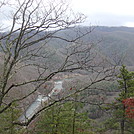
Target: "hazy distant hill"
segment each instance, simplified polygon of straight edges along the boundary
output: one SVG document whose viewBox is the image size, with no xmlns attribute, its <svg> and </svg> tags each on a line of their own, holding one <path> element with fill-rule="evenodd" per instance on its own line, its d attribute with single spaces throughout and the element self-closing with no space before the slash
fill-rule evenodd
<svg viewBox="0 0 134 134">
<path fill-rule="evenodd" d="M 122 59 L 124 64 L 131 66 L 134 66 L 134 28 L 122 27 L 111 27 L 100 26 L 96 27 L 78 27 L 60 31 L 61 32 L 56 33 L 56 35 L 67 39 L 73 39 L 73 38 L 78 36 L 82 33 L 84 33 L 93 29 L 95 29 L 89 34 L 82 38 L 83 42 L 87 44 L 94 43 L 96 47 L 96 51 L 108 59 L 109 59 L 112 61 L 117 63 Z M 59 52 L 63 51 L 63 48 L 71 44 L 71 43 L 63 41 L 63 40 L 56 39 L 52 39 L 48 42 L 47 47 L 47 49 L 45 46 L 43 51 L 46 51 L 52 55 L 48 61 L 49 62 L 51 61 L 50 67 L 51 66 L 54 64 L 61 63 L 64 58 L 64 56 Z M 39 36 L 46 34 L 44 33 L 46 32 L 42 32 Z M 35 37 L 38 38 L 38 35 Z M 43 42 L 44 41 L 40 42 L 43 43 Z"/>
<path fill-rule="evenodd" d="M 121 59 L 123 59 L 123 63 L 129 66 L 133 66 L 134 66 L 134 28 L 120 27 L 96 27 L 90 34 L 82 38 L 83 42 L 87 44 L 94 43 L 96 47 L 94 48 L 99 54 L 95 60 L 99 60 L 99 55 L 100 55 L 104 58 L 106 58 L 112 62 L 118 63 Z M 47 47 L 47 49 L 45 46 L 43 51 L 47 51 L 51 55 L 48 60 L 47 58 L 47 63 L 49 63 L 49 67 L 52 68 L 57 65 L 57 66 L 63 61 L 64 57 L 61 52 L 63 51 L 64 47 L 66 47 L 71 44 L 71 43 L 56 39 L 53 39 L 48 42 Z M 17 83 L 26 81 L 32 78 L 36 77 L 37 72 L 33 67 L 29 67 L 22 70 L 20 70 L 11 80 L 11 84 L 12 82 L 12 81 Z M 72 39 L 73 37 L 77 37 L 78 34 L 77 31 L 78 30 L 83 33 L 88 30 L 92 29 L 94 27 L 76 27 L 78 28 L 67 29 L 69 30 L 60 31 L 57 35 L 68 39 Z M 21 95 L 25 95 L 32 91 L 34 87 L 34 85 L 30 84 L 29 85 L 14 89 L 14 93 L 10 94 L 10 100 L 13 97 L 15 92 L 16 97 L 20 97 Z M 36 94 L 26 100 L 28 105 L 37 95 L 37 93 L 34 93 Z M 3 57 L 1 52 L 0 55 L 0 68 L 2 67 L 3 61 L 2 57 Z M 132 68 L 131 70 L 133 70 L 133 67 Z"/>
<path fill-rule="evenodd" d="M 109 58 L 114 62 L 118 63 L 121 60 L 124 62 L 122 63 L 130 66 L 134 66 L 134 28 L 122 27 L 105 27 L 101 26 L 99 27 L 95 27 L 93 31 L 88 35 L 82 38 L 83 42 L 84 42 L 87 44 L 94 43 L 96 46 L 96 50 L 103 55 L 109 59 Z M 87 31 L 88 30 L 93 29 L 93 27 L 76 27 L 78 28 L 73 28 L 68 30 L 62 31 L 59 33 L 58 34 L 59 36 L 70 39 L 77 36 L 77 30 L 81 31 L 83 33 Z M 69 43 L 55 39 L 57 40 L 52 40 L 49 42 L 50 44 L 54 49 L 55 47 L 57 51 L 63 47 L 67 46 Z M 122 64 L 121 62 L 120 64 Z"/>
<path fill-rule="evenodd" d="M 134 28 L 120 27 L 100 27 L 96 28 L 96 35 L 100 36 L 101 39 L 102 37 L 102 41 L 99 45 L 100 50 L 107 56 L 114 60 L 116 61 L 114 62 L 118 62 L 118 60 L 122 59 L 120 58 L 124 59 L 123 63 L 129 65 L 133 66 L 134 64 L 134 33 Z"/>
</svg>

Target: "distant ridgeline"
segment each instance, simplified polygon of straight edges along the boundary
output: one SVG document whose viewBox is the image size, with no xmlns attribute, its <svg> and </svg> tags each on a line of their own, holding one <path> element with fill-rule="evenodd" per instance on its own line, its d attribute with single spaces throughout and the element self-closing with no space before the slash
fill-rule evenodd
<svg viewBox="0 0 134 134">
<path fill-rule="evenodd" d="M 55 34 L 61 37 L 63 37 L 67 39 L 72 39 L 72 38 L 77 36 L 77 32 L 74 32 L 79 30 L 82 33 L 88 29 L 91 29 L 92 32 L 89 34 L 83 37 L 82 38 L 83 42 L 86 44 L 94 43 L 95 45 L 96 51 L 105 57 L 112 62 L 120 65 L 122 63 L 129 66 L 134 66 L 134 42 L 134 28 L 126 27 L 107 27 L 103 26 L 93 27 L 86 27 L 82 26 L 84 27 L 69 28 L 71 29 L 64 30 L 57 33 Z M 61 54 L 62 51 L 64 51 L 63 48 L 71 44 L 71 43 L 62 40 L 56 39 L 51 39 L 47 44 L 47 50 L 45 45 L 44 50 L 52 54 L 49 61 L 51 60 L 55 64 L 60 62 L 64 59 L 64 55 Z M 40 36 L 46 33 L 45 32 L 41 32 L 39 36 Z M 5 33 L 0 33 L 0 36 L 3 36 L 1 35 Z M 35 37 L 38 38 L 38 35 Z M 1 47 L 0 50 L 1 52 Z M 92 30 L 93 28 L 93 32 Z"/>
</svg>

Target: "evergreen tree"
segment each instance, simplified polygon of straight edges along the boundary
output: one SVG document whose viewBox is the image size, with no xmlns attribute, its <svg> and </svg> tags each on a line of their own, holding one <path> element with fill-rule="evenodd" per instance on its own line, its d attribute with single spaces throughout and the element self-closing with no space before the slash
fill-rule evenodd
<svg viewBox="0 0 134 134">
<path fill-rule="evenodd" d="M 117 131 L 120 130 L 119 134 L 133 134 L 134 132 L 134 120 L 129 118 L 128 117 L 126 112 L 127 108 L 124 104 L 124 102 L 125 100 L 134 96 L 134 72 L 129 72 L 124 65 L 120 68 L 120 73 L 118 77 L 118 83 L 120 92 L 119 97 L 117 97 L 115 102 L 112 103 L 108 109 L 109 109 L 111 113 L 112 110 L 112 116 L 113 114 L 112 118 L 111 118 L 105 122 L 105 127 L 108 129 L 116 129 Z"/>
<path fill-rule="evenodd" d="M 23 130 L 21 127 L 17 126 L 16 126 L 12 123 L 18 118 L 20 110 L 19 111 L 16 104 L 13 104 L 12 107 L 11 107 L 4 112 L 0 114 L 0 134 L 20 134 L 24 131 Z M 2 105 L 1 108 L 3 107 Z"/>
<path fill-rule="evenodd" d="M 124 65 L 123 65 L 120 70 L 120 75 L 118 76 L 119 80 L 118 81 L 119 85 L 119 89 L 121 89 L 121 94 L 120 92 L 118 99 L 117 97 L 117 101 L 119 101 L 121 103 L 119 109 L 120 107 L 121 115 L 120 113 L 121 117 L 120 122 L 121 134 L 124 134 L 125 128 L 125 123 L 127 126 L 127 123 L 131 124 L 129 125 L 131 128 L 132 122 L 130 123 L 126 117 L 126 108 L 124 104 L 123 103 L 124 100 L 126 99 L 134 96 L 134 72 L 129 72 Z M 134 128 L 133 131 L 134 133 Z"/>
<path fill-rule="evenodd" d="M 36 134 L 71 134 L 89 134 L 90 131 L 90 134 L 95 134 L 90 130 L 92 130 L 92 126 L 89 124 L 91 124 L 91 120 L 88 118 L 87 113 L 83 113 L 77 112 L 80 110 L 78 110 L 81 106 L 82 105 L 77 103 L 79 102 L 65 102 L 64 104 L 60 104 L 60 103 L 54 106 L 50 109 L 46 111 L 40 116 L 39 121 L 36 126 L 35 128 L 32 133 L 33 134 L 33 132 Z"/>
</svg>

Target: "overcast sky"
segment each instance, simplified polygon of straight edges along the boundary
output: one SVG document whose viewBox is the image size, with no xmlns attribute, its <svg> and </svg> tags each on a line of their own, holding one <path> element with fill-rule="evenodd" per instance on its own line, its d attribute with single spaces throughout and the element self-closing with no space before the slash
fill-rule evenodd
<svg viewBox="0 0 134 134">
<path fill-rule="evenodd" d="M 91 23 L 91 25 L 96 25 L 113 26 L 125 26 L 134 27 L 134 0 L 72 0 L 72 1 L 71 5 L 74 10 L 77 11 L 84 13 L 88 18 L 86 22 L 87 25 Z"/>
<path fill-rule="evenodd" d="M 86 19 L 85 25 L 95 25 L 100 26 L 98 25 L 105 26 L 123 26 L 134 27 L 134 0 L 65 0 L 70 3 L 70 5 L 75 12 L 79 12 L 84 13 L 87 17 L 87 21 Z M 0 17 L 0 21 L 3 21 L 5 25 L 6 23 L 9 24 L 9 21 L 5 19 L 4 18 L 5 15 L 1 11 Z M 48 0 L 42 0 L 45 2 Z M 11 0 L 9 1 L 13 1 L 15 0 Z M 4 10 L 8 10 L 7 8 Z M 54 1 L 59 1 L 57 0 L 56 0 Z M 0 0 L 1 1 L 3 0 Z"/>
</svg>

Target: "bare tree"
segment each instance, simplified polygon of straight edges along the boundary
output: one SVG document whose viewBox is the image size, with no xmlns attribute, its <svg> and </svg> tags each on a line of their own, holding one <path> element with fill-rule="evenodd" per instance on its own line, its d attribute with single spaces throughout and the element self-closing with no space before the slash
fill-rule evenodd
<svg viewBox="0 0 134 134">
<path fill-rule="evenodd" d="M 54 0 L 48 3 L 41 0 L 40 1 L 32 0 L 25 0 L 21 1 L 17 0 L 13 3 L 10 3 L 10 1 L 4 6 L 8 6 L 12 11 L 10 20 L 12 20 L 8 28 L 8 32 L 1 33 L 0 40 L 1 56 L 2 62 L 0 82 L 0 107 L 1 105 L 0 113 L 2 113 L 9 108 L 15 103 L 13 102 L 19 102 L 24 100 L 35 93 L 43 84 L 52 79 L 52 77 L 59 73 L 68 72 L 73 72 L 77 70 L 84 70 L 91 73 L 91 70 L 94 74 L 89 84 L 79 90 L 72 93 L 57 100 L 53 100 L 52 102 L 45 106 L 29 119 L 28 122 L 23 123 L 19 122 L 13 124 L 27 125 L 42 111 L 50 107 L 56 103 L 60 101 L 64 100 L 71 96 L 72 94 L 76 94 L 88 88 L 92 85 L 96 83 L 109 78 L 113 73 L 110 68 L 104 68 L 109 67 L 104 65 L 104 59 L 100 59 L 100 55 L 93 49 L 94 45 L 90 43 L 84 44 L 80 39 L 88 34 L 92 32 L 93 29 L 86 30 L 85 32 L 77 31 L 77 34 L 73 37 L 69 38 L 62 36 L 58 34 L 65 30 L 74 28 L 77 24 L 81 23 L 85 20 L 85 16 L 82 14 L 75 14 L 70 10 L 68 6 L 63 0 L 57 1 Z M 62 53 L 63 57 L 61 62 L 56 66 L 51 70 L 48 60 L 51 55 L 49 51 L 46 50 L 47 46 L 52 39 L 56 39 L 64 41 L 69 44 Z M 20 72 L 26 71 L 25 68 L 29 68 L 30 72 L 32 69 L 36 76 L 31 75 L 31 78 L 29 79 L 18 80 L 17 82 L 11 80 L 17 75 L 21 74 Z M 28 88 L 27 85 L 31 86 L 32 90 L 27 90 L 26 89 L 27 93 L 18 97 L 14 97 L 11 99 L 6 99 L 12 94 L 13 94 L 23 87 L 23 89 Z M 2 4 L 1 8 L 5 8 Z"/>
</svg>

